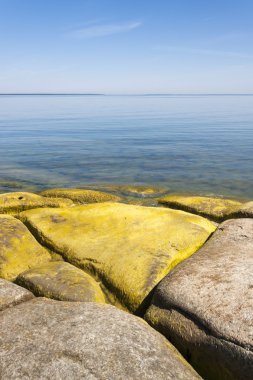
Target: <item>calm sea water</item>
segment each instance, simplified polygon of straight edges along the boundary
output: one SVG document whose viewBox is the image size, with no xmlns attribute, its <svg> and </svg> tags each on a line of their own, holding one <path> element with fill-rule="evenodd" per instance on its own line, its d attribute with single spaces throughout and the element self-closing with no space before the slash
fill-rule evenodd
<svg viewBox="0 0 253 380">
<path fill-rule="evenodd" d="M 88 184 L 114 183 L 119 184 L 149 184 L 168 187 L 173 191 L 207 194 L 213 194 L 249 198 L 253 198 L 253 96 L 20 96 L 2 96 L 0 98 L 0 190 L 5 191 L 34 188 L 39 189 L 55 186 L 81 186 Z"/>
</svg>

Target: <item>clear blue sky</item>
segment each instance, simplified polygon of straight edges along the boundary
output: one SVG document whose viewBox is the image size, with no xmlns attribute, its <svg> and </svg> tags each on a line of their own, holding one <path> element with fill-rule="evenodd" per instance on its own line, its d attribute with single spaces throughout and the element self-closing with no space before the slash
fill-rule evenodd
<svg viewBox="0 0 253 380">
<path fill-rule="evenodd" d="M 0 0 L 0 92 L 91 92 L 116 93 L 253 93 L 253 0 L 131 0 L 124 1 L 116 0 Z"/>
</svg>

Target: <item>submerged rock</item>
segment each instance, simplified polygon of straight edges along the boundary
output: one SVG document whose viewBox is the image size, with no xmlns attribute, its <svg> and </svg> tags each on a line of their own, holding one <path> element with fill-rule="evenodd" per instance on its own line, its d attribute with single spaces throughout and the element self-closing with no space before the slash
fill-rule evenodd
<svg viewBox="0 0 253 380">
<path fill-rule="evenodd" d="M 183 354 L 205 379 L 220 380 L 251 380 L 253 376 L 253 240 L 253 219 L 238 219 L 224 222 L 205 245 L 200 250 L 170 273 L 159 285 L 155 291 L 152 303 L 145 316 L 146 320 L 155 328 L 164 334 Z"/>
<path fill-rule="evenodd" d="M 97 302 L 105 303 L 105 299 L 102 291 L 99 285 L 92 277 L 81 270 L 66 262 L 50 262 L 41 266 L 34 268 L 19 275 L 16 282 L 30 290 L 37 296 L 43 296 L 57 300 L 68 301 Z"/>
<path fill-rule="evenodd" d="M 172 268 L 195 252 L 215 229 L 214 225 L 209 221 L 198 216 L 179 211 L 171 210 L 164 208 L 152 208 L 114 203 L 103 203 L 64 209 L 53 209 L 33 210 L 22 213 L 20 217 L 40 241 L 54 251 L 62 254 L 65 259 L 76 266 L 81 268 L 95 276 L 101 281 L 108 292 L 107 296 L 113 304 L 121 305 L 136 313 L 142 307 L 142 303 L 154 287 Z"/>
<path fill-rule="evenodd" d="M 1 331 L 0 342 L 0 372 L 3 379 L 52 379 L 119 380 L 165 380 L 190 380 L 201 379 L 168 341 L 149 326 L 146 322 L 134 316 L 119 310 L 112 306 L 92 303 L 76 303 L 60 302 L 38 298 L 34 300 L 21 304 L 11 310 L 6 310 L 0 314 Z"/>
<path fill-rule="evenodd" d="M 111 201 L 119 201 L 120 199 L 121 198 L 115 195 L 99 191 L 83 189 L 51 189 L 42 192 L 41 195 L 45 197 L 55 197 L 66 198 L 70 199 L 77 204 L 94 203 L 104 202 Z"/>
<path fill-rule="evenodd" d="M 12 193 L 8 193 L 0 194 L 0 214 L 16 214 L 22 211 L 36 208 L 49 207 L 69 207 L 74 205 L 72 201 L 68 199 L 50 198 L 45 198 L 39 195 L 31 193 L 23 192 L 14 192 Z"/>
<path fill-rule="evenodd" d="M 22 302 L 28 301 L 34 297 L 32 293 L 29 291 L 23 288 L 8 281 L 1 279 L 0 280 L 0 311 L 4 310 L 5 309 L 16 305 Z"/>
<path fill-rule="evenodd" d="M 196 196 L 190 196 L 172 195 L 158 199 L 158 203 L 174 209 L 178 209 L 197 214 L 208 218 L 217 222 L 220 222 L 226 219 L 226 217 L 236 210 L 243 204 L 238 201 L 221 198 L 212 197 Z"/>
<path fill-rule="evenodd" d="M 50 255 L 36 240 L 23 223 L 12 216 L 8 215 L 0 215 L 0 278 L 12 281 L 21 273 L 27 270 L 50 260 Z"/>
</svg>

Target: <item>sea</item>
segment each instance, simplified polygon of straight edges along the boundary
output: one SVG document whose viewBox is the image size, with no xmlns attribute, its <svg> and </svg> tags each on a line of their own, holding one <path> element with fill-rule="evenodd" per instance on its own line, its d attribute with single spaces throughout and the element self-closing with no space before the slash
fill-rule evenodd
<svg viewBox="0 0 253 380">
<path fill-rule="evenodd" d="M 80 187 L 91 186 L 95 188 L 105 184 L 148 186 L 162 187 L 173 193 L 212 195 L 246 199 L 253 199 L 253 95 L 207 95 L 175 95 L 171 94 L 123 95 L 51 94 L 11 95 L 0 95 L 0 192 L 25 190 L 36 191 L 54 187 Z"/>
</svg>

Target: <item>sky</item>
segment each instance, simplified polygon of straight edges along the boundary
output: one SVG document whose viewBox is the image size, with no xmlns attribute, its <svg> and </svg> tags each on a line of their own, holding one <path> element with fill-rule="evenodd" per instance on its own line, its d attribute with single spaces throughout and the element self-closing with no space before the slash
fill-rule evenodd
<svg viewBox="0 0 253 380">
<path fill-rule="evenodd" d="M 145 93 L 253 93 L 253 0 L 129 0 L 125 1 L 113 0 L 0 0 L 0 93 L 43 93 L 47 92 L 72 93 L 138 94 Z"/>
</svg>

